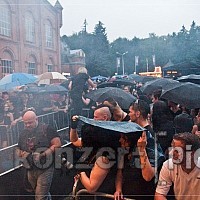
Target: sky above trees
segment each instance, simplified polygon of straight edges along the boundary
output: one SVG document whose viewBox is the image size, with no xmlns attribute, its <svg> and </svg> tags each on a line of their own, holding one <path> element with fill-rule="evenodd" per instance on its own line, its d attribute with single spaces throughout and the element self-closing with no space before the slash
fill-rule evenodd
<svg viewBox="0 0 200 200">
<path fill-rule="evenodd" d="M 147 38 L 150 33 L 154 33 L 158 36 L 170 34 L 180 31 L 183 24 L 188 30 L 193 20 L 198 24 L 200 24 L 200 17 L 199 13 L 200 7 L 200 0 L 128 0 L 59 0 L 59 1 L 63 8 L 63 26 L 61 29 L 61 35 L 65 35 L 69 36 L 82 30 L 85 18 L 87 21 L 87 31 L 91 33 L 94 31 L 95 24 L 97 24 L 100 20 L 106 28 L 107 35 L 110 42 L 111 42 L 119 37 L 130 39 L 134 38 L 135 36 L 139 38 Z M 53 5 L 55 4 L 56 0 L 47 0 Z"/>
</svg>

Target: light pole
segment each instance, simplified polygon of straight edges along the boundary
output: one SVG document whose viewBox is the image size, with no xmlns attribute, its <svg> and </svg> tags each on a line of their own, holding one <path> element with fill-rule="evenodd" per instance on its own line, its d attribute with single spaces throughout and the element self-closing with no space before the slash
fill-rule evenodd
<svg viewBox="0 0 200 200">
<path fill-rule="evenodd" d="M 127 51 L 123 53 L 116 52 L 116 54 L 120 55 L 121 57 L 122 55 L 122 64 L 123 76 L 125 74 L 124 61 L 124 55 L 128 53 L 128 51 Z"/>
</svg>

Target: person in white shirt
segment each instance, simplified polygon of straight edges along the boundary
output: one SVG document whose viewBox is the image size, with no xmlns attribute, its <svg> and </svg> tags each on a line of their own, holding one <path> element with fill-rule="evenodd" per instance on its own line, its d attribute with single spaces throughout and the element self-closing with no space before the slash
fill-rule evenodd
<svg viewBox="0 0 200 200">
<path fill-rule="evenodd" d="M 166 197 L 171 186 L 173 184 L 175 199 L 180 200 L 196 200 L 200 198 L 200 161 L 199 157 L 200 153 L 200 139 L 197 135 L 189 133 L 180 133 L 174 135 L 172 143 L 172 158 L 164 162 L 160 173 L 155 195 L 155 200 L 166 200 Z"/>
</svg>

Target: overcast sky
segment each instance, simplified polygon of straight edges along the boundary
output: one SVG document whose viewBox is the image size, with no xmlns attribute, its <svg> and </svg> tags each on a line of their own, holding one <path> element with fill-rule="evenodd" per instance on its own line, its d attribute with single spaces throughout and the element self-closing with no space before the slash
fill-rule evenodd
<svg viewBox="0 0 200 200">
<path fill-rule="evenodd" d="M 178 32 L 181 28 L 183 24 L 188 30 L 193 20 L 200 26 L 200 0 L 59 0 L 59 1 L 63 8 L 63 26 L 61 29 L 61 35 L 65 35 L 69 36 L 82 30 L 84 20 L 86 19 L 88 24 L 87 27 L 87 32 L 92 33 L 96 24 L 100 21 L 103 23 L 106 28 L 107 35 L 110 42 L 111 42 L 119 37 L 125 37 L 131 40 L 135 36 L 139 38 L 147 38 L 150 33 L 154 33 L 158 36 L 170 34 L 173 32 Z M 48 0 L 53 5 L 55 4 L 56 0 Z"/>
</svg>

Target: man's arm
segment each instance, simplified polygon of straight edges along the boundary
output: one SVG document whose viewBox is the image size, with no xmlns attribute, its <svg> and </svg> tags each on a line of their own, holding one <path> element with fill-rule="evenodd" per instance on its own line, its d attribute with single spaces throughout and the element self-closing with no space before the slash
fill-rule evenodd
<svg viewBox="0 0 200 200">
<path fill-rule="evenodd" d="M 80 175 L 80 179 L 84 187 L 91 193 L 96 192 L 101 185 L 105 179 L 110 170 L 110 168 L 108 167 L 104 167 L 104 165 L 109 165 L 109 161 L 108 158 L 101 156 L 100 156 L 95 163 L 94 167 L 93 167 L 89 177 L 87 176 L 85 172 L 81 172 Z"/>
<path fill-rule="evenodd" d="M 172 179 L 171 175 L 170 170 L 175 170 L 173 169 L 169 169 L 169 166 L 170 160 L 168 160 L 164 162 L 159 175 L 159 179 L 157 185 L 155 195 L 155 200 L 164 200 L 168 199 L 166 197 L 169 191 L 172 184 Z"/>
<path fill-rule="evenodd" d="M 146 134 L 145 132 L 142 133 L 142 137 L 140 137 L 137 143 L 138 151 L 139 149 L 140 161 L 142 171 L 142 175 L 143 177 L 146 181 L 150 181 L 155 175 L 155 168 L 151 166 L 146 150 L 147 140 Z"/>
<path fill-rule="evenodd" d="M 70 136 L 70 142 L 72 142 L 74 146 L 81 147 L 82 145 L 82 143 L 81 138 L 79 138 L 77 130 L 76 130 L 78 122 L 77 119 L 78 121 L 78 116 L 73 116 L 71 120 Z"/>
<path fill-rule="evenodd" d="M 115 186 L 116 190 L 114 194 L 114 198 L 115 200 L 119 200 L 123 199 L 122 188 L 123 175 L 122 174 L 122 169 L 118 169 L 117 172 L 115 183 Z"/>
<path fill-rule="evenodd" d="M 70 142 L 72 142 L 74 146 L 79 147 L 83 146 L 82 145 L 82 143 L 81 138 L 78 137 L 78 133 L 76 129 L 71 128 L 70 131 Z"/>
<path fill-rule="evenodd" d="M 156 192 L 155 195 L 154 200 L 167 200 L 167 198 L 163 195 Z"/>
</svg>

